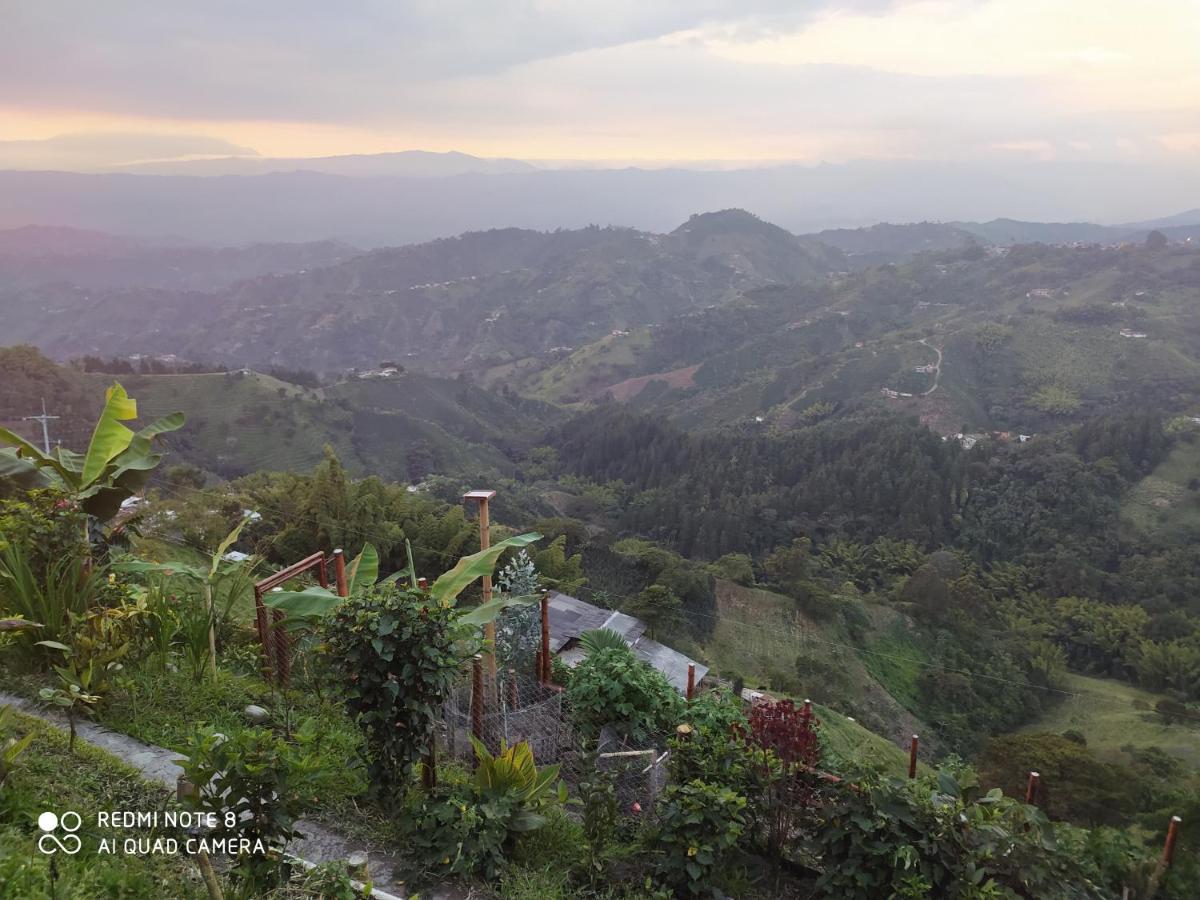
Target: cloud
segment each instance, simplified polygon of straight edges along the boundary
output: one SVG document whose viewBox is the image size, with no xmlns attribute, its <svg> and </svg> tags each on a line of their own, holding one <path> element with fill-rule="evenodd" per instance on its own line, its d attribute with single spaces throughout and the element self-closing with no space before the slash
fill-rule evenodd
<svg viewBox="0 0 1200 900">
<path fill-rule="evenodd" d="M 60 135 L 48 139 L 0 141 L 0 169 L 59 169 L 84 170 L 105 168 L 144 160 L 210 156 L 254 156 L 258 153 L 252 148 L 235 144 L 221 138 L 199 135 L 101 133 Z"/>
<path fill-rule="evenodd" d="M 1194 49 L 1200 41 L 1200 0 L 812 0 L 606 0 L 491 2 L 460 0 L 368 0 L 335 4 L 314 0 L 173 4 L 136 0 L 104 5 L 44 0 L 11 6 L 0 41 L 0 114 L 45 133 L 72 128 L 216 133 L 276 156 L 418 148 L 525 157 L 846 159 L 856 157 L 956 158 L 1025 152 L 1046 158 L 1137 158 L 1194 152 L 1195 121 L 1200 120 L 1200 73 Z"/>
</svg>

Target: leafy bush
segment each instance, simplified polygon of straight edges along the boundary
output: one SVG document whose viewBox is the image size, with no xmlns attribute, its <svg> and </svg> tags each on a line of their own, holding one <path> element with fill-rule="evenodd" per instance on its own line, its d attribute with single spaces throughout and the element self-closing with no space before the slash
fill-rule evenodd
<svg viewBox="0 0 1200 900">
<path fill-rule="evenodd" d="M 278 850 L 300 834 L 295 827 L 297 820 L 318 805 L 324 789 L 333 774 L 326 766 L 319 750 L 319 729 L 316 719 L 306 719 L 289 740 L 263 728 L 246 728 L 227 738 L 208 727 L 194 734 L 187 748 L 187 758 L 178 761 L 187 779 L 196 787 L 187 802 L 197 810 L 216 815 L 223 827 L 253 842 L 260 842 L 238 860 L 240 875 L 256 888 L 272 884 L 279 876 Z"/>
<path fill-rule="evenodd" d="M 85 517 L 75 504 L 62 492 L 53 490 L 33 490 L 22 495 L 20 499 L 0 500 L 0 551 L 13 545 L 25 548 L 31 570 L 41 573 L 52 562 L 71 556 L 82 556 L 87 548 L 83 539 Z"/>
<path fill-rule="evenodd" d="M 794 833 L 803 827 L 817 801 L 816 779 L 812 770 L 821 762 L 817 730 L 819 723 L 808 706 L 798 707 L 788 700 L 758 702 L 750 712 L 748 742 L 754 752 L 752 800 L 753 832 L 757 840 L 773 855 L 781 855 Z"/>
<path fill-rule="evenodd" d="M 542 812 L 549 804 L 565 802 L 567 789 L 561 783 L 554 785 L 559 769 L 557 765 L 537 769 L 529 745 L 523 742 L 504 749 L 495 757 L 480 743 L 474 740 L 478 768 L 470 781 L 443 781 L 428 794 L 416 793 L 402 822 L 409 843 L 441 875 L 481 875 L 489 879 L 495 878 L 510 852 L 516 835 L 540 829 L 548 822 Z"/>
<path fill-rule="evenodd" d="M 604 726 L 611 725 L 624 737 L 639 745 L 669 729 L 678 721 L 683 709 L 683 700 L 662 674 L 637 659 L 627 647 L 605 649 L 591 654 L 573 670 L 567 694 L 575 724 L 585 737 L 595 739 Z"/>
<path fill-rule="evenodd" d="M 747 799 L 728 789 L 694 780 L 683 784 L 674 784 L 667 787 L 661 795 L 657 809 L 658 823 L 651 833 L 651 847 L 661 854 L 658 866 L 661 878 L 674 889 L 693 895 L 709 892 L 720 883 L 723 864 L 741 837 L 745 827 L 744 812 Z"/>
<path fill-rule="evenodd" d="M 331 665 L 343 678 L 346 707 L 366 736 L 371 783 L 381 792 L 399 790 L 409 781 L 414 767 L 427 752 L 445 696 L 453 680 L 459 663 L 454 651 L 455 609 L 439 604 L 421 591 L 405 591 L 392 584 L 380 584 L 338 606 L 326 626 Z"/>
<path fill-rule="evenodd" d="M 742 793 L 746 791 L 751 777 L 750 768 L 751 761 L 745 741 L 747 722 L 739 701 L 727 694 L 713 691 L 702 694 L 686 708 L 687 730 L 682 727 L 670 744 L 671 752 L 669 759 L 672 779 L 678 784 L 697 780 L 729 788 Z"/>
<path fill-rule="evenodd" d="M 974 784 L 961 785 L 945 771 L 932 784 L 930 780 L 866 780 L 829 789 L 831 796 L 820 808 L 822 823 L 811 835 L 812 850 L 820 857 L 823 871 L 815 887 L 820 894 L 851 898 L 944 896 L 977 898 L 1015 895 L 1044 898 L 1096 898 L 1112 896 L 1138 862 L 1130 847 L 1096 843 L 1089 847 L 1081 830 L 1055 828 L 1040 809 L 1005 798 L 997 788 L 982 796 Z"/>
<path fill-rule="evenodd" d="M 981 779 L 999 786 L 1014 795 L 1021 791 L 1029 770 L 1037 770 L 1042 777 L 1038 803 L 1051 817 L 1086 825 L 1114 824 L 1136 807 L 1139 789 L 1128 769 L 1098 760 L 1087 747 L 1066 736 L 1047 733 L 1020 733 L 993 738 L 984 748 L 977 763 Z"/>
</svg>

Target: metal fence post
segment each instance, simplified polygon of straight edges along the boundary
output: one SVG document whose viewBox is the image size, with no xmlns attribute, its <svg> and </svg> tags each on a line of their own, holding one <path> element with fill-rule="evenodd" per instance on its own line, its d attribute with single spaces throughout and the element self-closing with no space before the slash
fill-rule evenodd
<svg viewBox="0 0 1200 900">
<path fill-rule="evenodd" d="M 540 680 L 545 683 L 550 683 L 552 679 L 551 671 L 549 615 L 549 591 L 543 591 L 541 601 L 541 652 L 542 670 L 540 674 Z"/>
</svg>

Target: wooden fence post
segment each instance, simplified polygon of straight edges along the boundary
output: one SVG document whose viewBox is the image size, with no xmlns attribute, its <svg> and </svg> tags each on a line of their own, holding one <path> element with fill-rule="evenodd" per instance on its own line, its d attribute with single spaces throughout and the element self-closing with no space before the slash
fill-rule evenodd
<svg viewBox="0 0 1200 900">
<path fill-rule="evenodd" d="M 688 663 L 688 665 L 686 699 L 689 701 L 693 700 L 695 691 L 695 663 Z"/>
<path fill-rule="evenodd" d="M 339 548 L 333 550 L 336 587 L 338 596 L 343 597 L 347 597 L 349 593 L 344 553 L 343 549 Z"/>
<path fill-rule="evenodd" d="M 1171 817 L 1161 857 L 1151 876 L 1146 895 L 1148 897 L 1154 897 L 1173 862 L 1178 828 L 1182 820 L 1178 815 Z"/>
<path fill-rule="evenodd" d="M 479 741 L 483 742 L 483 725 L 484 703 L 483 678 L 483 658 L 481 654 L 477 654 L 473 657 L 472 664 L 471 724 L 473 736 Z"/>
<path fill-rule="evenodd" d="M 908 778 L 915 779 L 917 772 L 917 763 L 919 740 L 919 736 L 914 733 L 911 737 Z"/>
<path fill-rule="evenodd" d="M 1025 799 L 1025 804 L 1034 805 L 1036 802 L 1036 797 L 1039 784 L 1040 773 L 1036 771 L 1030 771 L 1028 777 Z"/>
<path fill-rule="evenodd" d="M 510 710 L 514 710 L 518 708 L 519 702 L 518 687 L 516 677 L 516 669 L 511 667 L 507 670 L 508 680 L 508 703 Z"/>
<path fill-rule="evenodd" d="M 536 651 L 535 658 L 535 676 L 538 683 L 540 685 L 544 683 L 544 667 L 542 651 L 540 649 Z"/>
<path fill-rule="evenodd" d="M 428 582 L 427 578 L 423 577 L 419 577 L 417 583 L 416 587 L 423 592 L 428 590 Z"/>
<path fill-rule="evenodd" d="M 1182 822 L 1181 816 L 1172 816 L 1169 824 L 1168 831 L 1164 846 L 1161 863 L 1164 868 L 1169 867 L 1172 863 L 1176 844 L 1178 827 Z"/>
<path fill-rule="evenodd" d="M 436 759 L 436 737 L 432 738 L 424 761 L 424 765 L 422 775 L 422 784 L 426 792 L 430 792 L 437 786 Z"/>
</svg>

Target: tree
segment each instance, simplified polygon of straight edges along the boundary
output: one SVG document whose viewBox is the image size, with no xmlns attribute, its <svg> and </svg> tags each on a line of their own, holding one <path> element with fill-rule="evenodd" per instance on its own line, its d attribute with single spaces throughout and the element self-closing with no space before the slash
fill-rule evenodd
<svg viewBox="0 0 1200 900">
<path fill-rule="evenodd" d="M 666 586 L 658 583 L 646 587 L 633 601 L 626 611 L 631 614 L 645 621 L 652 634 L 657 634 L 664 630 L 670 630 L 679 626 L 682 621 L 682 603 L 679 597 Z"/>
<path fill-rule="evenodd" d="M 1169 242 L 1165 234 L 1158 230 L 1152 230 L 1147 236 L 1145 240 L 1145 249 L 1157 251 L 1167 248 Z"/>
</svg>

